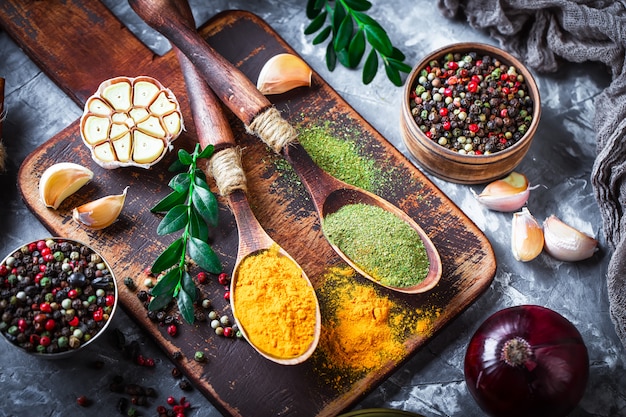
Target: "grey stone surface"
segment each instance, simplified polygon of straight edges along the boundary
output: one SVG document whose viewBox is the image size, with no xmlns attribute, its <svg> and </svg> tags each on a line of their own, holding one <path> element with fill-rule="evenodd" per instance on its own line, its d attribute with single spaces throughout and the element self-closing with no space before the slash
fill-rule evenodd
<svg viewBox="0 0 626 417">
<path fill-rule="evenodd" d="M 599 214 L 589 179 L 595 152 L 593 125 L 594 99 L 611 79 L 605 68 L 595 64 L 569 64 L 556 74 L 535 74 L 542 96 L 543 116 L 531 150 L 518 169 L 540 187 L 532 192 L 528 205 L 539 220 L 552 214 L 599 239 L 602 250 L 588 262 L 560 263 L 544 254 L 530 263 L 515 262 L 510 250 L 510 215 L 487 211 L 478 205 L 470 190 L 480 191 L 480 187 L 463 186 L 431 178 L 485 233 L 495 249 L 498 266 L 495 278 L 487 292 L 356 407 L 361 408 L 385 407 L 412 411 L 431 417 L 483 415 L 467 391 L 463 376 L 463 361 L 466 345 L 479 324 L 498 309 L 521 304 L 539 304 L 553 309 L 572 321 L 582 334 L 590 353 L 590 378 L 586 394 L 571 416 L 626 416 L 626 389 L 625 352 L 616 335 L 609 317 L 605 275 L 609 255 L 605 249 Z M 144 416 L 156 415 L 156 405 L 165 403 L 167 395 L 186 396 L 192 404 L 188 417 L 220 415 L 198 391 L 182 392 L 170 374 L 171 364 L 161 351 L 122 310 L 112 323 L 126 334 L 128 340 L 138 340 L 144 353 L 158 361 L 155 369 L 141 368 L 128 363 L 107 344 L 97 345 L 68 361 L 36 361 L 0 341 L 0 416 L 114 416 L 119 395 L 107 389 L 113 375 L 120 374 L 128 381 L 156 388 L 161 396 L 148 407 L 138 407 Z M 24 158 L 39 145 L 79 118 L 81 110 L 68 98 L 25 55 L 4 32 L 0 31 L 0 76 L 5 77 L 7 116 L 3 126 L 4 141 L 9 154 L 8 171 L 0 176 L 0 255 L 24 243 L 48 234 L 23 203 L 16 186 L 17 171 Z M 263 18 L 302 55 L 315 70 L 396 147 L 409 156 L 400 136 L 399 119 L 402 88 L 393 88 L 381 72 L 369 86 L 362 86 L 359 72 L 338 67 L 333 73 L 325 68 L 323 47 L 313 46 L 303 30 L 309 22 L 304 14 L 305 2 L 296 0 L 226 1 L 192 1 L 196 21 L 202 22 L 218 11 L 239 8 L 250 10 Z M 495 44 L 494 40 L 463 23 L 441 17 L 433 1 L 399 0 L 392 2 L 375 1 L 370 13 L 387 29 L 394 44 L 406 54 L 408 64 L 413 64 L 429 51 L 455 41 L 475 40 Z M 148 46 L 161 53 L 168 50 L 168 43 L 144 25 L 122 0 L 104 1 Z M 96 401 L 90 408 L 77 407 L 75 398 L 82 394 Z M 105 363 L 99 371 L 90 366 L 96 359 Z"/>
</svg>

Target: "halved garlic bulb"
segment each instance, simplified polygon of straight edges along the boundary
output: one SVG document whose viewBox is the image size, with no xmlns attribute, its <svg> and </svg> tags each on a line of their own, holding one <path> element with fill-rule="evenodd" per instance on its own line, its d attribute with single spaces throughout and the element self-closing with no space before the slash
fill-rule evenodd
<svg viewBox="0 0 626 417">
<path fill-rule="evenodd" d="M 543 249 L 544 243 L 544 234 L 541 226 L 525 206 L 520 212 L 514 213 L 512 223 L 511 247 L 514 258 L 519 261 L 526 262 L 533 260 L 540 254 Z"/>
<path fill-rule="evenodd" d="M 301 58 L 292 54 L 284 53 L 273 56 L 266 62 L 260 72 L 257 83 L 257 89 L 263 94 L 267 95 L 276 94 L 280 94 L 298 87 L 311 85 L 312 70 Z"/>
<path fill-rule="evenodd" d="M 102 229 L 109 226 L 115 222 L 119 216 L 124 205 L 128 187 L 126 187 L 121 195 L 109 195 L 82 205 L 73 209 L 72 216 L 75 221 L 85 226 L 95 230 Z"/>
<path fill-rule="evenodd" d="M 495 181 L 487 185 L 480 194 L 476 194 L 472 189 L 471 191 L 480 203 L 484 205 L 491 210 L 503 212 L 512 212 L 518 210 L 525 205 L 529 198 L 531 187 L 525 175 L 515 172 L 511 172 L 507 177 Z"/>
<path fill-rule="evenodd" d="M 102 82 L 96 93 L 87 100 L 81 120 L 80 131 L 83 142 L 89 147 L 93 160 L 104 168 L 109 169 L 128 166 L 148 168 L 158 162 L 171 147 L 171 143 L 178 137 L 184 128 L 180 106 L 174 94 L 157 80 L 146 75 L 134 78 L 118 77 Z"/>
<path fill-rule="evenodd" d="M 42 175 L 39 182 L 39 193 L 41 201 L 49 208 L 57 209 L 64 200 L 90 181 L 92 180 L 94 173 L 89 169 L 79 164 L 68 162 L 60 162 L 52 165 L 45 170 Z"/>
<path fill-rule="evenodd" d="M 591 257 L 597 251 L 598 241 L 592 237 L 566 224 L 554 215 L 550 215 L 543 223 L 544 233 L 544 250 L 551 256 L 558 260 L 565 261 L 580 261 Z"/>
</svg>

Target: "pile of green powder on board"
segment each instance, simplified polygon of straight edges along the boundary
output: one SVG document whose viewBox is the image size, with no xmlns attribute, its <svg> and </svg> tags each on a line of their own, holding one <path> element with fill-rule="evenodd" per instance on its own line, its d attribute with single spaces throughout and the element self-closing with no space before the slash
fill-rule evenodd
<svg viewBox="0 0 626 417">
<path fill-rule="evenodd" d="M 426 250 L 419 234 L 407 223 L 394 214 L 376 206 L 358 203 L 346 205 L 337 211 L 326 216 L 322 222 L 323 230 L 329 241 L 339 247 L 342 252 L 364 271 L 377 281 L 384 285 L 393 287 L 404 288 L 419 284 L 427 276 L 429 268 L 429 262 Z"/>
</svg>

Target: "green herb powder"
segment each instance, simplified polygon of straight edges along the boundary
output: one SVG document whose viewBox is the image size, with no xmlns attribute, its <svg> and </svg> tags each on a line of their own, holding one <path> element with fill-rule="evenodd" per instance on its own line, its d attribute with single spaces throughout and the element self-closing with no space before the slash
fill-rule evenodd
<svg viewBox="0 0 626 417">
<path fill-rule="evenodd" d="M 429 260 L 423 243 L 418 233 L 408 224 L 394 214 L 376 206 L 358 203 L 346 205 L 334 213 L 327 215 L 323 220 L 323 230 L 329 241 L 341 249 L 352 261 L 376 280 L 385 285 L 395 287 L 407 287 L 419 284 L 426 277 L 429 267 Z"/>
</svg>

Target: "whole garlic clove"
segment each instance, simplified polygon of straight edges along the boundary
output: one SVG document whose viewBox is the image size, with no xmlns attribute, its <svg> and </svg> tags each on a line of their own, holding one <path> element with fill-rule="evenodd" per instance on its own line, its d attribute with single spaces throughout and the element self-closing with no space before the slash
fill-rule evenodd
<svg viewBox="0 0 626 417">
<path fill-rule="evenodd" d="M 592 237 L 566 224 L 554 215 L 550 215 L 543 223 L 544 233 L 544 249 L 549 255 L 558 260 L 565 261 L 578 261 L 590 258 L 596 252 L 598 245 L 598 241 Z"/>
<path fill-rule="evenodd" d="M 298 87 L 311 85 L 312 70 L 301 57 L 286 53 L 276 55 L 267 61 L 261 70 L 257 83 L 257 88 L 263 95 L 280 94 Z"/>
<path fill-rule="evenodd" d="M 83 141 L 88 147 L 95 162 L 107 169 L 129 166 L 148 168 L 162 159 L 184 128 L 180 106 L 174 94 L 157 80 L 146 75 L 134 78 L 118 77 L 102 82 L 96 93 L 87 100 L 80 123 L 80 131 Z"/>
<path fill-rule="evenodd" d="M 103 197 L 80 206 L 73 209 L 72 216 L 75 221 L 82 225 L 95 230 L 106 228 L 115 222 L 119 216 L 124 205 L 128 187 L 126 187 L 122 194 Z"/>
<path fill-rule="evenodd" d="M 89 169 L 79 164 L 68 162 L 60 162 L 52 165 L 45 170 L 42 175 L 39 182 L 39 192 L 41 201 L 49 208 L 57 209 L 64 200 L 92 180 L 94 173 Z"/>
<path fill-rule="evenodd" d="M 514 258 L 519 261 L 526 262 L 533 260 L 540 254 L 543 249 L 544 243 L 544 234 L 541 226 L 525 206 L 520 212 L 514 213 L 512 223 L 511 247 Z"/>
<path fill-rule="evenodd" d="M 507 177 L 494 181 L 486 186 L 480 194 L 476 194 L 472 189 L 471 191 L 480 203 L 492 210 L 503 212 L 513 212 L 523 207 L 528 200 L 531 188 L 526 176 L 520 173 L 515 172 L 511 172 Z"/>
</svg>

